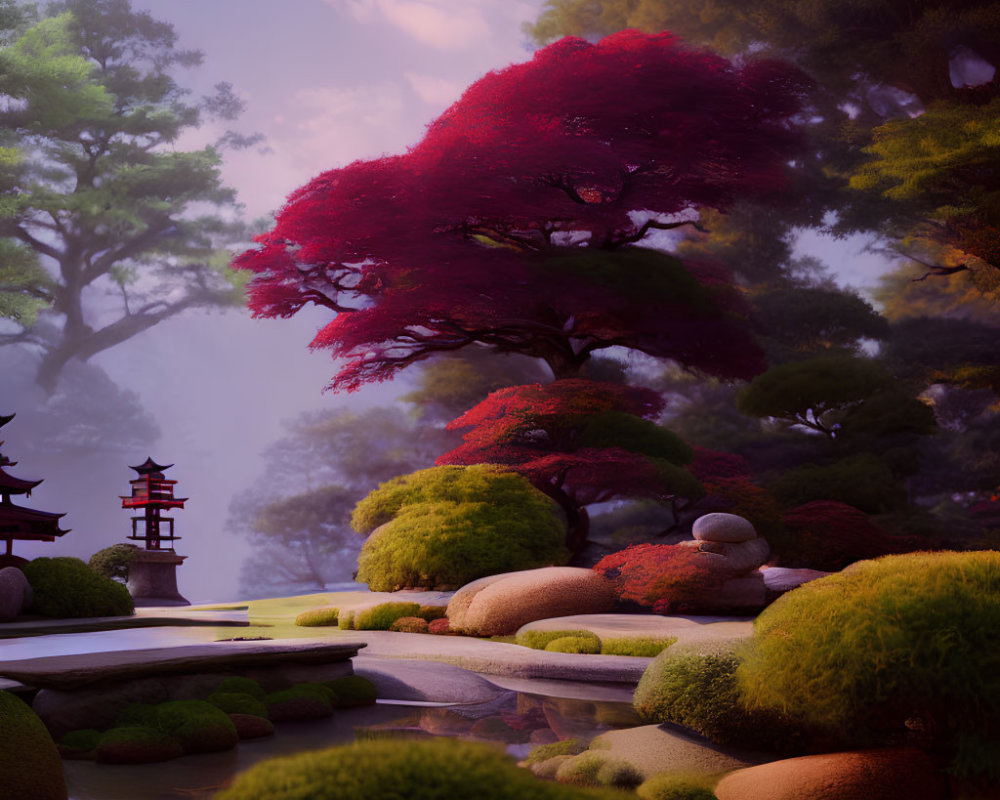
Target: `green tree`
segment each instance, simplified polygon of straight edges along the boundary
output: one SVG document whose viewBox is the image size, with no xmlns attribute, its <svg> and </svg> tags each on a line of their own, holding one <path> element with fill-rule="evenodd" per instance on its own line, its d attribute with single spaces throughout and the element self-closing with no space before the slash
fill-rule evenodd
<svg viewBox="0 0 1000 800">
<path fill-rule="evenodd" d="M 217 84 L 215 95 L 191 102 L 173 77 L 175 70 L 200 64 L 201 53 L 177 48 L 173 27 L 132 9 L 129 0 L 66 0 L 49 6 L 48 16 L 0 51 L 0 94 L 7 98 L 0 112 L 0 143 L 6 147 L 0 160 L 0 235 L 5 239 L 2 257 L 17 247 L 17 258 L 4 258 L 0 270 L 0 300 L 17 330 L 0 332 L 0 344 L 26 343 L 42 351 L 36 381 L 51 393 L 70 359 L 85 360 L 188 308 L 235 304 L 241 297 L 240 282 L 232 280 L 224 245 L 245 239 L 243 226 L 231 218 L 237 207 L 234 192 L 222 184 L 219 172 L 221 147 L 250 145 L 257 138 L 229 132 L 213 145 L 197 151 L 174 151 L 173 142 L 211 116 L 233 121 L 242 109 L 229 84 Z M 51 325 L 32 324 L 39 309 Z"/>
</svg>

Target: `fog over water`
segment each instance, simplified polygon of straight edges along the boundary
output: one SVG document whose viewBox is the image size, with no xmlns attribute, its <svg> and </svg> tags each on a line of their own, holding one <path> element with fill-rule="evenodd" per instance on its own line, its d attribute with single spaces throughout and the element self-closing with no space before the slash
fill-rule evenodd
<svg viewBox="0 0 1000 800">
<path fill-rule="evenodd" d="M 73 531 L 54 544 L 15 543 L 15 553 L 26 557 L 70 555 L 85 557 L 128 536 L 129 516 L 117 500 L 135 474 L 126 467 L 151 458 L 175 465 L 166 476 L 177 480 L 176 495 L 191 498 L 186 508 L 175 512 L 178 552 L 189 559 L 178 571 L 179 591 L 193 602 L 236 599 L 240 564 L 250 550 L 242 538 L 224 529 L 231 499 L 268 469 L 259 453 L 283 433 L 282 423 L 309 409 L 383 405 L 407 390 L 406 379 L 341 396 L 321 391 L 336 370 L 326 353 L 310 353 L 306 346 L 328 315 L 310 309 L 291 320 L 251 320 L 247 311 L 188 312 L 91 359 L 120 389 L 130 391 L 160 431 L 157 437 L 119 411 L 121 407 L 84 380 L 62 386 L 63 423 L 32 415 L 42 397 L 28 386 L 30 363 L 20 354 L 0 351 L 0 414 L 19 414 L 0 434 L 4 454 L 20 463 L 8 471 L 19 477 L 46 480 L 22 505 L 66 514 L 62 524 Z M 536 18 L 542 0 L 224 0 L 133 0 L 134 7 L 175 25 L 181 46 L 204 50 L 204 66 L 178 75 L 180 83 L 204 94 L 218 81 L 230 81 L 247 106 L 238 128 L 265 134 L 268 146 L 227 155 L 225 180 L 236 188 L 250 218 L 269 215 L 299 185 L 324 170 L 385 153 L 400 152 L 418 140 L 425 126 L 459 96 L 464 87 L 487 71 L 531 57 L 519 24 Z M 834 267 L 841 281 L 863 285 L 884 265 L 877 257 L 857 256 L 863 241 L 836 242 L 809 236 L 802 246 Z M 74 409 L 103 404 L 103 427 L 64 436 Z M 179 150 L 203 147 L 220 133 L 209 126 L 177 143 Z"/>
</svg>

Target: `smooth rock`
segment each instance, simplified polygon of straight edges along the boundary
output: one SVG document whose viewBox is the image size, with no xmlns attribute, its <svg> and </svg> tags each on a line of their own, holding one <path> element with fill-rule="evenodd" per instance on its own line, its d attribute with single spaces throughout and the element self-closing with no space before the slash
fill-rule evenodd
<svg viewBox="0 0 1000 800">
<path fill-rule="evenodd" d="M 726 513 L 712 513 L 701 516 L 693 522 L 692 535 L 696 540 L 705 541 L 738 543 L 754 539 L 757 534 L 752 524 L 746 519 L 740 516 Z"/>
<path fill-rule="evenodd" d="M 525 623 L 543 619 L 578 614 L 602 613 L 611 609 L 615 602 L 615 592 L 613 584 L 591 569 L 568 567 L 546 567 L 538 569 L 515 572 L 491 577 L 495 579 L 487 583 L 474 582 L 459 590 L 449 603 L 447 615 L 452 628 L 483 636 L 514 634 Z"/>
<path fill-rule="evenodd" d="M 13 620 L 33 604 L 33 591 L 24 573 L 17 567 L 10 566 L 0 569 L 0 621 Z"/>
<path fill-rule="evenodd" d="M 874 800 L 944 800 L 945 788 L 929 758 L 922 751 L 912 748 L 893 748 L 815 755 L 781 760 L 733 772 L 722 779 L 714 790 L 718 800 Z"/>
<path fill-rule="evenodd" d="M 170 697 L 162 682 L 156 679 L 151 678 L 135 681 L 127 681 L 119 685 L 85 691 L 64 691 L 49 689 L 40 689 L 33 702 L 33 708 L 56 740 L 72 730 L 95 728 L 101 731 L 113 727 L 118 716 L 125 707 L 133 703 L 155 704 L 167 701 Z"/>
<path fill-rule="evenodd" d="M 696 562 L 719 574 L 733 577 L 745 574 L 761 567 L 769 557 L 770 549 L 765 539 L 756 536 L 756 538 L 741 542 L 688 541 L 679 543 L 677 547 L 683 547 L 696 551 Z"/>
<path fill-rule="evenodd" d="M 504 691 L 478 674 L 453 665 L 424 661 L 359 657 L 354 662 L 354 673 L 369 680 L 375 685 L 378 698 L 383 700 L 440 702 L 449 703 L 484 703 L 494 700 Z M 388 634 L 402 636 L 408 634 Z"/>
<path fill-rule="evenodd" d="M 783 593 L 792 590 L 805 583 L 834 573 L 806 568 L 767 567 L 760 570 L 766 587 L 769 591 Z"/>
<path fill-rule="evenodd" d="M 643 775 L 644 779 L 663 772 L 685 772 L 701 774 L 709 774 L 737 769 L 756 763 L 752 756 L 738 757 L 729 750 L 724 750 L 701 738 L 683 734 L 664 725 L 648 725 L 622 730 L 608 731 L 595 738 L 591 744 L 591 749 L 601 751 L 631 764 Z M 739 800 L 752 800 L 752 795 L 744 795 Z"/>
<path fill-rule="evenodd" d="M 763 609 L 767 605 L 768 595 L 763 576 L 758 570 L 746 575 L 726 580 L 713 598 L 711 606 L 707 610 L 714 613 L 719 611 L 736 612 L 751 612 Z"/>
</svg>

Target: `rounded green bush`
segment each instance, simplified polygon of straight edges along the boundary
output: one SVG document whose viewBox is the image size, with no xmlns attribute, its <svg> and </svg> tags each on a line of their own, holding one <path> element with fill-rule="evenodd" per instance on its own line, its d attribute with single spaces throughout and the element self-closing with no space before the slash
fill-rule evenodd
<svg viewBox="0 0 1000 800">
<path fill-rule="evenodd" d="M 588 750 L 561 764 L 556 773 L 556 780 L 563 783 L 570 783 L 582 786 L 599 786 L 598 772 L 613 759 L 608 753 Z"/>
<path fill-rule="evenodd" d="M 570 637 L 587 639 L 595 644 L 600 651 L 601 639 L 595 634 L 586 630 L 528 630 L 517 633 L 514 644 L 544 651 L 550 643 L 559 639 Z"/>
<path fill-rule="evenodd" d="M 548 643 L 545 647 L 545 651 L 552 652 L 583 654 L 599 654 L 601 651 L 601 646 L 600 639 L 596 637 L 592 638 L 580 636 L 568 636 L 556 639 Z M 596 643 L 593 639 L 597 639 Z"/>
<path fill-rule="evenodd" d="M 98 746 L 102 736 L 102 732 L 95 729 L 78 729 L 67 733 L 59 740 L 58 745 L 61 754 L 64 758 L 71 757 L 80 757 L 90 753 Z"/>
<path fill-rule="evenodd" d="M 131 615 L 134 611 L 134 603 L 126 587 L 116 581 L 99 575 L 80 559 L 68 557 L 37 558 L 25 564 L 23 570 L 34 592 L 34 602 L 30 611 L 41 615 L 58 618 L 74 618 Z"/>
<path fill-rule="evenodd" d="M 109 729 L 103 734 L 95 751 L 95 760 L 101 763 L 133 764 L 158 762 L 176 758 L 184 754 L 184 748 L 178 740 L 162 731 L 155 728 L 140 726 L 123 726 Z"/>
<path fill-rule="evenodd" d="M 159 704 L 155 708 L 158 729 L 175 739 L 183 748 L 186 753 L 213 752 L 232 749 L 239 741 L 236 729 L 226 713 L 209 702 L 200 700 L 175 700 Z"/>
<path fill-rule="evenodd" d="M 332 716 L 335 698 L 334 692 L 328 687 L 317 684 L 299 684 L 290 688 L 271 693 L 266 696 L 265 701 L 271 720 L 279 722 L 322 718 Z"/>
<path fill-rule="evenodd" d="M 699 776 L 689 776 L 668 774 L 654 776 L 639 785 L 636 792 L 640 800 L 717 800 L 716 796 L 706 779 Z"/>
<path fill-rule="evenodd" d="M 323 684 L 334 692 L 334 705 L 339 708 L 347 708 L 374 704 L 377 697 L 377 690 L 375 684 L 363 677 L 355 675 L 350 675 L 326 682 Z"/>
<path fill-rule="evenodd" d="M 427 633 L 429 628 L 429 622 L 420 616 L 409 616 L 402 617 L 394 621 L 390 626 L 390 630 L 396 632 L 421 633 Z"/>
<path fill-rule="evenodd" d="M 4 796 L 26 800 L 65 800 L 67 793 L 59 752 L 48 731 L 40 719 L 23 700 L 8 692 L 0 690 L 0 777 L 4 790 Z"/>
<path fill-rule="evenodd" d="M 742 701 L 736 675 L 739 662 L 735 655 L 711 655 L 691 654 L 672 656 L 666 649 L 652 661 L 643 674 L 634 694 L 633 704 L 640 717 L 647 722 L 676 724 L 694 731 L 717 743 L 728 745 L 737 745 L 786 753 L 797 752 L 801 747 L 800 741 L 804 736 L 792 722 L 776 710 L 748 709 Z"/>
<path fill-rule="evenodd" d="M 216 692 L 248 694 L 258 699 L 263 699 L 267 693 L 256 680 L 241 676 L 231 676 L 225 678 L 216 688 Z"/>
<path fill-rule="evenodd" d="M 140 727 L 157 728 L 159 724 L 156 705 L 144 703 L 133 703 L 124 707 L 119 713 L 116 720 L 116 727 Z"/>
<path fill-rule="evenodd" d="M 783 708 L 800 722 L 832 726 L 850 741 L 882 740 L 905 734 L 916 720 L 934 736 L 938 745 L 949 745 L 964 733 L 1000 739 L 1000 670 L 997 665 L 995 636 L 1000 627 L 1000 551 L 922 553 L 891 556 L 856 563 L 839 573 L 811 582 L 781 597 L 760 615 L 736 676 L 750 703 L 767 708 Z"/>
<path fill-rule="evenodd" d="M 578 755 L 587 749 L 586 745 L 574 738 L 570 738 L 556 742 L 540 745 L 532 749 L 525 760 L 525 765 L 529 766 L 533 764 L 543 762 L 556 756 L 567 755 Z"/>
<path fill-rule="evenodd" d="M 566 563 L 569 555 L 564 546 L 565 527 L 558 506 L 519 475 L 486 464 L 467 467 L 435 467 L 395 479 L 381 486 L 358 504 L 352 524 L 361 532 L 371 534 L 360 552 L 357 579 L 373 590 L 390 591 L 406 588 L 456 589 L 482 576 Z"/>
<path fill-rule="evenodd" d="M 599 769 L 596 776 L 598 783 L 603 786 L 607 786 L 625 790 L 633 790 L 643 782 L 643 775 L 633 764 L 621 759 L 611 759 L 604 762 Z"/>
<path fill-rule="evenodd" d="M 474 798 L 481 800 L 608 800 L 621 796 L 608 790 L 583 789 L 539 780 L 528 771 L 518 767 L 499 749 L 483 744 L 447 739 L 420 741 L 399 741 L 378 739 L 266 761 L 239 775 L 230 787 L 217 794 L 215 800 L 423 800 Z"/>
<path fill-rule="evenodd" d="M 389 630 L 393 622 L 403 617 L 414 616 L 419 610 L 420 604 L 411 602 L 390 602 L 381 604 L 357 613 L 354 620 L 354 627 L 358 630 Z"/>
<path fill-rule="evenodd" d="M 676 637 L 657 638 L 645 637 L 624 637 L 620 638 L 602 638 L 600 654 L 609 655 L 644 657 L 654 657 L 678 641 Z"/>
<path fill-rule="evenodd" d="M 308 627 L 331 626 L 337 626 L 339 621 L 339 612 L 337 608 L 331 607 L 321 607 L 312 609 L 302 612 L 296 616 L 294 621 L 295 625 Z"/>
<path fill-rule="evenodd" d="M 207 701 L 227 714 L 247 714 L 267 718 L 268 714 L 266 706 L 261 699 L 242 692 L 224 692 L 218 691 L 208 696 Z"/>
<path fill-rule="evenodd" d="M 130 565 L 139 557 L 139 548 L 135 545 L 128 543 L 118 543 L 98 551 L 91 556 L 87 565 L 95 572 L 104 577 L 124 582 L 128 580 Z"/>
</svg>

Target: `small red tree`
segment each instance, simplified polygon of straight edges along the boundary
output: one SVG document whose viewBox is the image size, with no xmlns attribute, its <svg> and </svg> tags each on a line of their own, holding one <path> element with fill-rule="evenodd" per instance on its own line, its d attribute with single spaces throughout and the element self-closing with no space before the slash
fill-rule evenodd
<svg viewBox="0 0 1000 800">
<path fill-rule="evenodd" d="M 699 482 L 682 466 L 691 459 L 691 449 L 678 437 L 651 421 L 662 410 L 663 401 L 656 392 L 643 388 L 566 378 L 547 385 L 538 384 L 512 387 L 492 393 L 486 399 L 447 425 L 452 431 L 468 428 L 461 446 L 437 458 L 438 465 L 502 464 L 520 473 L 561 506 L 568 521 L 567 546 L 576 554 L 587 545 L 589 528 L 588 505 L 617 498 L 646 497 L 669 503 L 675 496 L 696 497 L 703 493 Z"/>
<path fill-rule="evenodd" d="M 337 313 L 312 343 L 347 361 L 330 386 L 349 391 L 430 355 L 476 344 L 544 359 L 557 377 L 573 377 L 595 349 L 624 345 L 723 377 L 750 377 L 763 369 L 762 355 L 744 328 L 742 300 L 725 274 L 704 264 L 685 264 L 666 254 L 626 247 L 642 240 L 650 229 L 692 224 L 700 207 L 724 209 L 738 196 L 777 192 L 795 140 L 792 123 L 801 86 L 795 73 L 771 61 L 737 66 L 712 54 L 690 50 L 669 34 L 650 36 L 628 31 L 592 44 L 570 38 L 539 51 L 531 61 L 485 76 L 429 128 L 424 140 L 405 155 L 352 164 L 323 174 L 292 195 L 270 231 L 233 263 L 254 273 L 249 302 L 255 316 L 289 317 L 311 302 Z"/>
</svg>

